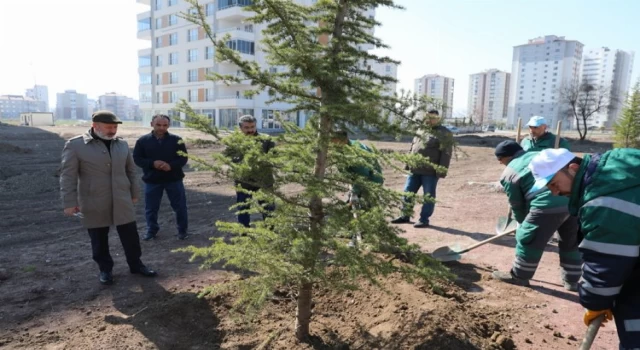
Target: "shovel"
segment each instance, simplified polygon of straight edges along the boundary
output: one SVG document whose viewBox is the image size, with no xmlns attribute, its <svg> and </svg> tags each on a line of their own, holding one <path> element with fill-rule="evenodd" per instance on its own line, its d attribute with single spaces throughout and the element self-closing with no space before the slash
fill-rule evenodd
<svg viewBox="0 0 640 350">
<path fill-rule="evenodd" d="M 580 346 L 579 350 L 589 350 L 591 347 L 594 341 L 598 331 L 604 319 L 604 315 L 600 315 L 591 322 L 588 327 L 587 331 L 583 340 Z"/>
<path fill-rule="evenodd" d="M 504 217 L 504 216 L 498 218 L 498 221 L 496 227 L 496 234 L 499 234 L 510 230 L 516 228 L 517 224 L 517 223 L 513 218 L 512 211 L 510 210 L 509 209 L 508 216 Z"/>
<path fill-rule="evenodd" d="M 515 232 L 517 228 L 513 227 L 513 228 L 483 241 L 477 243 L 466 248 L 462 250 L 456 250 L 452 249 L 448 246 L 442 247 L 437 249 L 431 253 L 432 257 L 439 261 L 444 262 L 456 261 L 460 259 L 462 254 L 470 251 L 476 248 L 493 241 L 499 238 L 506 236 Z"/>
</svg>

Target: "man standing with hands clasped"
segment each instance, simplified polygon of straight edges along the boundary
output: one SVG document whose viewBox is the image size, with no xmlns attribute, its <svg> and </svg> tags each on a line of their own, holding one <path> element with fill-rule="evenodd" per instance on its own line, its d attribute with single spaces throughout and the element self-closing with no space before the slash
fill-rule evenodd
<svg viewBox="0 0 640 350">
<path fill-rule="evenodd" d="M 188 219 L 185 188 L 183 182 L 184 175 L 183 168 L 188 161 L 186 147 L 179 136 L 169 133 L 170 119 L 167 115 L 157 114 L 151 120 L 152 132 L 139 138 L 136 143 L 133 154 L 134 163 L 142 168 L 144 174 L 142 179 L 145 183 L 145 214 L 147 225 L 147 232 L 143 239 L 147 241 L 155 238 L 159 230 L 158 219 L 158 214 L 163 194 L 166 190 L 171 206 L 175 213 L 177 226 L 177 238 L 181 240 L 187 239 Z"/>
<path fill-rule="evenodd" d="M 614 318 L 620 342 L 620 350 L 640 349 L 640 150 L 619 148 L 600 154 L 588 154 L 580 159 L 566 149 L 551 149 L 543 150 L 533 158 L 529 166 L 536 181 L 530 192 L 534 192 L 546 187 L 554 194 L 569 197 L 569 211 L 579 217 L 581 242 L 579 246 L 583 259 L 582 274 L 578 288 L 581 306 L 585 307 L 584 321 L 587 326 L 597 317 L 604 315 L 606 321 Z"/>
<path fill-rule="evenodd" d="M 116 226 L 131 273 L 152 277 L 157 273 L 144 265 L 141 260 L 141 250 L 135 217 L 134 203 L 138 200 L 139 188 L 136 177 L 135 167 L 128 144 L 122 138 L 116 137 L 118 126 L 121 122 L 113 112 L 104 110 L 95 112 L 92 116 L 92 128 L 82 135 L 72 138 L 66 142 L 62 154 L 60 184 L 65 216 L 81 215 L 83 226 L 87 229 L 90 236 L 94 260 L 98 263 L 100 270 L 100 283 L 107 285 L 113 284 L 112 271 L 114 263 L 109 253 L 108 236 L 110 226 Z"/>
</svg>

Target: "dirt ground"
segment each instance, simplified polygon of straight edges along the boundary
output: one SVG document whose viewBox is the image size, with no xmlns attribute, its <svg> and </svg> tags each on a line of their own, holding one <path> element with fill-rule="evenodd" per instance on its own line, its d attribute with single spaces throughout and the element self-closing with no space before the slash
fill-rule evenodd
<svg viewBox="0 0 640 350">
<path fill-rule="evenodd" d="M 85 131 L 79 127 L 49 127 L 41 129 L 0 125 L 0 349 L 254 349 L 271 336 L 273 349 L 576 349 L 586 329 L 582 323 L 582 310 L 575 293 L 565 291 L 561 285 L 557 248 L 550 243 L 530 289 L 490 281 L 489 276 L 494 269 L 509 269 L 513 256 L 514 238 L 510 236 L 465 254 L 461 261 L 447 264 L 458 278 L 437 294 L 419 284 L 407 284 L 394 276 L 382 282 L 386 291 L 364 284 L 361 290 L 337 296 L 326 290 L 316 291 L 312 328 L 313 340 L 308 344 L 297 344 L 292 335 L 292 320 L 295 304 L 287 291 L 280 291 L 260 317 L 250 323 L 242 323 L 229 313 L 232 296 L 199 299 L 195 296 L 204 286 L 236 279 L 232 273 L 219 269 L 202 270 L 184 254 L 170 251 L 185 245 L 208 245 L 210 237 L 220 235 L 212 224 L 217 220 L 236 220 L 228 208 L 235 200 L 231 184 L 206 172 L 189 170 L 185 179 L 190 215 L 190 240 L 176 241 L 173 217 L 165 198 L 161 210 L 159 240 L 142 242 L 144 263 L 159 271 L 159 277 L 151 279 L 129 274 L 117 235 L 111 235 L 111 249 L 115 262 L 113 286 L 101 286 L 97 279 L 97 268 L 91 257 L 89 238 L 76 219 L 63 217 L 59 199 L 57 169 L 64 140 Z M 438 186 L 438 204 L 429 229 L 416 229 L 407 224 L 405 237 L 420 245 L 428 252 L 444 245 L 466 246 L 493 235 L 497 217 L 507 213 L 507 198 L 490 187 L 468 183 L 496 181 L 503 168 L 492 157 L 493 147 L 505 134 L 458 136 L 464 155 L 453 161 L 449 175 Z M 615 326 L 608 325 L 599 332 L 593 349 L 617 349 Z M 129 127 L 119 133 L 132 145 L 147 129 Z M 405 179 L 401 174 L 387 173 L 385 185 L 401 190 Z M 611 145 L 592 142 L 575 148 L 579 152 L 606 149 Z M 379 142 L 379 148 L 406 150 L 409 145 L 402 143 Z M 145 232 L 143 204 L 137 204 L 138 229 Z M 191 153 L 203 156 L 218 149 L 190 147 Z M 193 131 L 177 129 L 176 133 L 186 138 L 201 137 Z"/>
</svg>

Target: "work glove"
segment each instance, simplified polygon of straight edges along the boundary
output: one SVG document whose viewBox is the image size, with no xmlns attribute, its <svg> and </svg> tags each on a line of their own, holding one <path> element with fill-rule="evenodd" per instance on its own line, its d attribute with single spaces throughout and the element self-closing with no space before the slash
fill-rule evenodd
<svg viewBox="0 0 640 350">
<path fill-rule="evenodd" d="M 609 309 L 602 310 L 598 311 L 594 311 L 586 309 L 585 308 L 585 313 L 583 319 L 586 326 L 589 326 L 591 322 L 599 316 L 603 314 L 605 315 L 604 319 L 603 320 L 603 324 L 613 319 L 612 311 Z"/>
</svg>

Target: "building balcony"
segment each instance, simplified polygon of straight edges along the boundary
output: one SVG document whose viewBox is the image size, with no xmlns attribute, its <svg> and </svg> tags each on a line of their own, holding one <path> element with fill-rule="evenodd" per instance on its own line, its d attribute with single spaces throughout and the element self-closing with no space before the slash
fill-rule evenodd
<svg viewBox="0 0 640 350">
<path fill-rule="evenodd" d="M 228 1 L 220 2 L 216 14 L 216 20 L 241 20 L 254 16 L 253 12 L 247 11 L 243 8 L 251 3 L 251 1 L 245 0 L 235 0 L 233 1 Z"/>
<path fill-rule="evenodd" d="M 152 30 L 150 29 L 144 29 L 140 30 L 140 28 L 137 33 L 137 38 L 143 40 L 151 40 L 152 38 Z"/>
<path fill-rule="evenodd" d="M 219 95 L 216 100 L 215 104 L 217 108 L 252 108 L 254 105 L 254 97 L 247 97 L 241 94 L 234 94 L 232 95 Z"/>
<path fill-rule="evenodd" d="M 140 4 L 149 5 L 150 7 L 151 3 L 151 0 L 137 0 L 135 1 Z"/>
<path fill-rule="evenodd" d="M 223 38 L 226 34 L 230 34 L 232 39 L 240 39 L 250 41 L 255 41 L 255 34 L 252 26 L 233 26 L 231 27 L 221 28 L 216 31 L 217 38 Z"/>
</svg>

